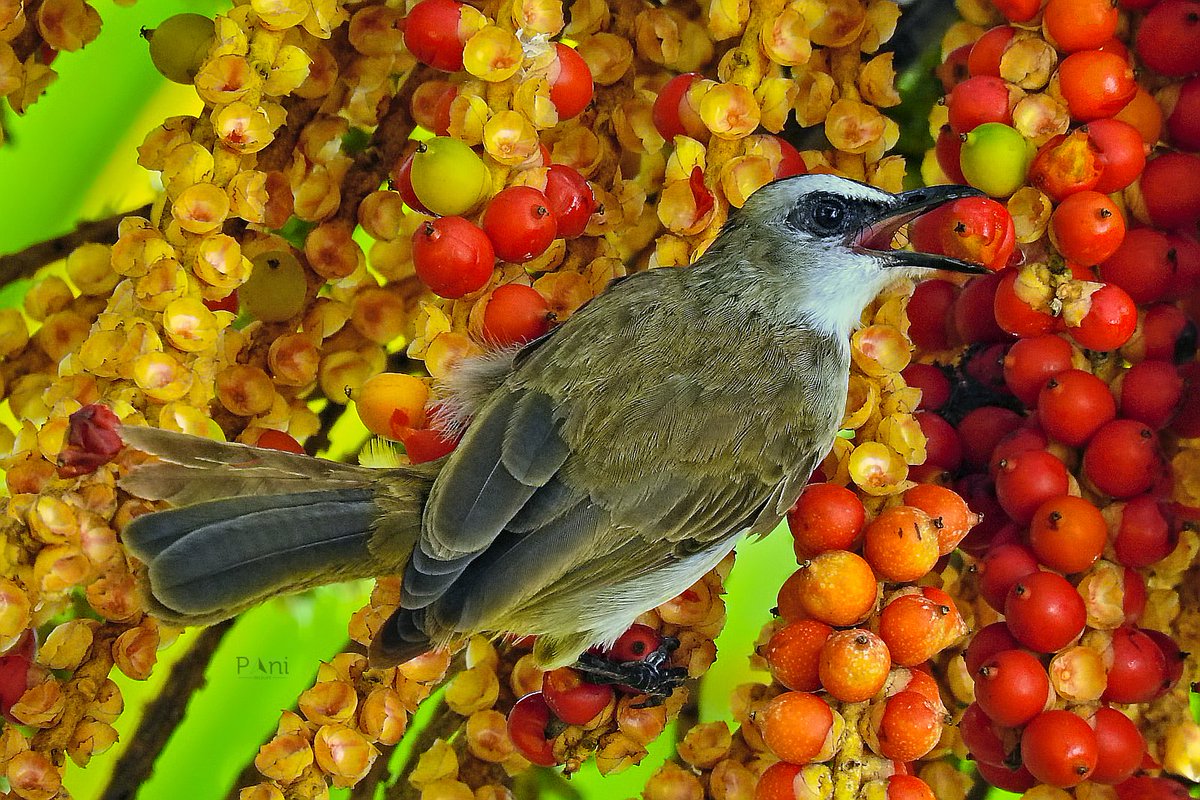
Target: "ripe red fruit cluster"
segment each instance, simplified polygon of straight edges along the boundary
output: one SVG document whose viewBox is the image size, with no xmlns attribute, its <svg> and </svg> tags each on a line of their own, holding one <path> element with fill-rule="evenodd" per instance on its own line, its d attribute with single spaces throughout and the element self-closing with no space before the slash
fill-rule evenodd
<svg viewBox="0 0 1200 800">
<path fill-rule="evenodd" d="M 600 722 L 616 703 L 618 693 L 636 696 L 639 692 L 631 687 L 587 682 L 579 671 L 569 666 L 547 671 L 543 676 L 542 688 L 519 699 L 508 714 L 508 734 L 517 750 L 534 765 L 554 766 L 558 761 L 553 751 L 555 738 L 567 725 L 588 726 Z M 615 663 L 641 661 L 659 649 L 664 639 L 656 629 L 636 623 L 616 641 L 605 655 Z"/>
<path fill-rule="evenodd" d="M 413 234 L 413 264 L 418 276 L 436 294 L 453 300 L 470 295 L 486 287 L 492 279 L 497 259 L 514 263 L 524 263 L 543 255 L 556 239 L 581 236 L 598 205 L 587 181 L 574 168 L 561 164 L 550 164 L 534 180 L 541 180 L 541 185 L 512 185 L 500 191 L 488 201 L 477 221 L 460 216 L 444 216 L 425 221 Z M 517 321 L 530 313 L 530 303 L 509 303 L 512 312 L 505 311 L 495 329 L 500 332 L 492 338 L 498 344 L 510 344 L 529 340 L 544 332 L 550 318 L 518 325 Z M 397 188 L 410 206 L 425 211 L 404 177 L 411 172 L 402 165 L 397 174 Z M 442 0 L 425 0 L 421 5 Z"/>
</svg>

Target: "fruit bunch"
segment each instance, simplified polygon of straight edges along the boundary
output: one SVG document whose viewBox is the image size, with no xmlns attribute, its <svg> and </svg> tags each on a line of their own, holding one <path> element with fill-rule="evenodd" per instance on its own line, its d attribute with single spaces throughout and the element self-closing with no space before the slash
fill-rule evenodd
<svg viewBox="0 0 1200 800">
<path fill-rule="evenodd" d="M 150 58 L 168 78 L 193 85 L 204 107 L 197 116 L 170 117 L 144 137 L 138 163 L 158 174 L 164 191 L 148 214 L 123 219 L 115 244 L 87 243 L 70 252 L 63 269 L 38 276 L 20 309 L 0 311 L 3 392 L 23 426 L 3 443 L 6 486 L 0 603 L 3 711 L 21 723 L 0 732 L 0 764 L 16 797 L 60 797 L 66 756 L 80 765 L 112 744 L 121 701 L 109 672 L 144 678 L 177 631 L 146 615 L 134 587 L 139 564 L 126 557 L 116 532 L 151 505 L 118 490 L 117 479 L 141 457 L 121 447 L 116 424 L 145 424 L 280 449 L 318 451 L 350 400 L 369 430 L 401 443 L 402 449 L 371 448 L 368 457 L 383 462 L 429 460 L 452 449 L 455 437 L 431 424 L 440 417 L 437 384 L 464 356 L 530 340 L 555 325 L 627 270 L 684 266 L 710 243 L 731 209 L 772 178 L 808 170 L 835 171 L 898 191 L 904 160 L 886 154 L 900 131 L 879 109 L 898 103 L 890 54 L 880 52 L 900 14 L 888 0 L 682 4 L 581 0 L 567 9 L 557 0 L 423 1 L 402 5 L 241 1 L 214 20 L 183 14 L 146 31 Z M 655 708 L 618 689 L 590 719 L 595 693 L 569 672 L 541 676 L 517 645 L 498 647 L 475 641 L 455 660 L 438 653 L 399 669 L 371 670 L 353 653 L 331 660 L 255 760 L 264 779 L 246 797 L 315 797 L 362 780 L 435 685 L 448 681 L 437 736 L 405 779 L 436 796 L 502 796 L 509 774 L 548 757 L 571 768 L 592 753 L 607 772 L 634 764 L 685 702 L 683 690 Z M 908 353 L 901 334 L 903 293 L 896 292 L 856 340 L 858 416 L 855 446 L 839 452 L 879 495 L 899 491 L 908 467 L 924 457 L 914 398 L 889 364 Z M 697 678 L 712 664 L 725 565 L 640 622 L 645 640 L 678 639 L 672 662 Z M 752 787 L 765 762 L 714 727 L 701 727 L 685 737 L 710 786 Z M 353 640 L 367 643 L 398 602 L 396 579 L 384 578 L 349 626 Z M 0 59 L 27 97 L 47 74 L 21 38 Z M 829 148 L 799 152 L 777 135 L 789 120 L 823 128 Z M 41 17 L 77 23 L 91 18 L 87 7 L 53 17 L 46 1 Z M 2 30 L 19 29 L 20 5 Z"/>
<path fill-rule="evenodd" d="M 920 360 L 904 374 L 923 390 L 919 420 L 929 445 L 923 477 L 952 485 L 984 519 L 961 543 L 962 565 L 950 564 L 942 580 L 976 633 L 967 649 L 950 663 L 946 678 L 960 711 L 955 752 L 973 757 L 984 780 L 1011 791 L 1073 790 L 1078 796 L 1132 797 L 1169 795 L 1180 785 L 1141 770 L 1195 780 L 1200 772 L 1193 743 L 1200 731 L 1188 712 L 1188 685 L 1198 677 L 1182 652 L 1194 649 L 1198 558 L 1196 471 L 1197 414 L 1190 392 L 1195 364 L 1195 297 L 1200 285 L 1196 224 L 1200 219 L 1186 175 L 1194 170 L 1182 78 L 1192 72 L 1186 4 L 1050 0 L 1046 3 L 960 3 L 965 19 L 943 41 L 945 99 L 930 116 L 936 142 L 923 163 L 925 180 L 970 182 L 993 198 L 989 219 L 1008 209 L 1011 229 L 976 218 L 951 223 L 923 220 L 914 238 L 949 252 L 963 245 L 996 255 L 996 273 L 966 282 L 930 281 L 917 287 L 908 308 Z"/>
<path fill-rule="evenodd" d="M 101 19 L 96 9 L 83 0 L 5 0 L 0 5 L 0 95 L 17 115 L 24 114 L 59 76 L 51 65 L 60 51 L 75 52 L 97 38 L 101 28 Z M 4 131 L 0 129 L 0 146 L 4 141 Z"/>
</svg>

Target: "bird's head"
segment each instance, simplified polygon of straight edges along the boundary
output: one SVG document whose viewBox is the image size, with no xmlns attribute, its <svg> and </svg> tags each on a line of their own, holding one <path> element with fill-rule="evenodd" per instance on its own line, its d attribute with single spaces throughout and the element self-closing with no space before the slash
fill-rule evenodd
<svg viewBox="0 0 1200 800">
<path fill-rule="evenodd" d="M 983 194 L 967 186 L 932 186 L 894 194 L 866 184 L 828 174 L 805 174 L 775 181 L 760 188 L 732 218 L 713 248 L 723 261 L 737 260 L 768 272 L 761 276 L 780 293 L 781 310 L 790 309 L 820 328 L 838 332 L 851 330 L 857 323 L 863 309 L 885 285 L 898 277 L 938 270 L 972 273 L 985 273 L 985 268 L 945 256 L 891 248 L 897 229 L 927 212 L 957 199 Z"/>
</svg>

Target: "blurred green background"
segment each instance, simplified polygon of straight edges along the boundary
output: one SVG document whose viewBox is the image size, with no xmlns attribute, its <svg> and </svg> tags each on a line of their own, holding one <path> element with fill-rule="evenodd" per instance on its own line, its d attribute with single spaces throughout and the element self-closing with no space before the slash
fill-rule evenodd
<svg viewBox="0 0 1200 800">
<path fill-rule="evenodd" d="M 143 0 L 128 8 L 99 0 L 104 29 L 99 39 L 78 53 L 62 53 L 54 63 L 61 77 L 24 117 L 4 116 L 8 141 L 0 150 L 0 255 L 71 230 L 77 220 L 104 217 L 148 203 L 154 196 L 153 176 L 136 165 L 136 149 L 146 132 L 170 115 L 196 113 L 201 106 L 190 88 L 168 83 L 153 69 L 138 31 L 183 10 L 211 15 L 222 3 Z M 328 588 L 297 597 L 279 599 L 242 616 L 224 638 L 206 673 L 206 685 L 192 697 L 185 715 L 137 798 L 221 799 L 277 723 L 280 710 L 293 707 L 297 695 L 312 683 L 319 660 L 332 658 L 346 641 L 346 619 L 365 602 L 370 585 L 362 583 Z M 728 695 L 738 683 L 766 678 L 749 670 L 748 654 L 775 601 L 775 590 L 796 566 L 788 535 L 742 544 L 728 588 L 729 623 L 717 643 L 721 654 L 700 688 L 701 720 L 730 719 Z M 126 710 L 116 725 L 123 740 L 84 769 L 68 766 L 66 787 L 80 800 L 99 797 L 120 752 L 136 728 L 146 703 L 156 695 L 172 664 L 184 654 L 197 634 L 190 630 L 162 652 L 153 677 L 140 683 L 114 673 L 126 700 Z M 648 775 L 671 754 L 672 731 L 668 730 L 641 766 L 603 780 L 591 766 L 567 783 L 547 783 L 546 796 L 572 796 L 597 800 L 637 796 Z M 347 414 L 336 433 L 334 458 L 354 453 L 366 436 L 353 414 Z M 0 305 L 18 305 L 28 280 L 0 289 Z M 334 798 L 345 798 L 349 791 L 334 791 Z"/>
</svg>

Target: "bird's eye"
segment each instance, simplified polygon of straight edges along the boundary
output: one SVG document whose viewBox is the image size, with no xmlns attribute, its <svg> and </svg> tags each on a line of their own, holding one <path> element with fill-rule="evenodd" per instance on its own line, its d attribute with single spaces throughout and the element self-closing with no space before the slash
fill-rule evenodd
<svg viewBox="0 0 1200 800">
<path fill-rule="evenodd" d="M 840 199 L 832 197 L 822 197 L 815 202 L 811 210 L 811 219 L 816 227 L 830 233 L 841 231 L 846 221 L 846 208 Z"/>
</svg>

